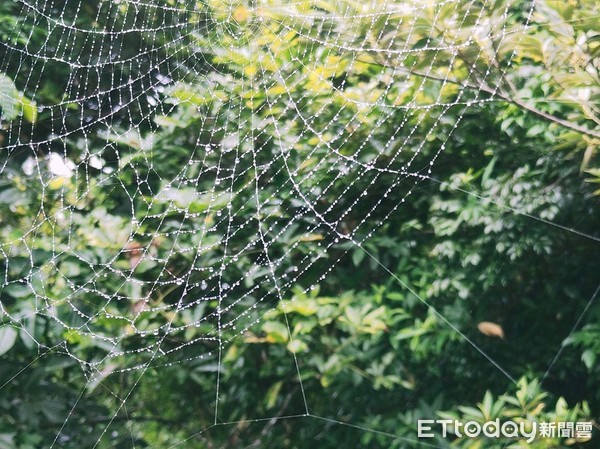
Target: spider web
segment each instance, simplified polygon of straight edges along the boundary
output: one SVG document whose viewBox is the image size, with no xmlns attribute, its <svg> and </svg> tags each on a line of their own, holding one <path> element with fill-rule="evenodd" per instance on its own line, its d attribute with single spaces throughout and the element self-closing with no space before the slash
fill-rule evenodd
<svg viewBox="0 0 600 449">
<path fill-rule="evenodd" d="M 105 2 L 21 0 L 19 20 L 3 42 L 0 87 L 3 115 L 10 120 L 3 145 L 3 175 L 25 177 L 42 192 L 27 207 L 37 211 L 29 226 L 1 247 L 5 264 L 4 288 L 20 296 L 35 295 L 36 309 L 16 315 L 2 306 L 11 323 L 29 335 L 41 355 L 60 352 L 79 363 L 90 387 L 101 385 L 108 376 L 126 375 L 133 381 L 126 394 L 115 395 L 114 419 L 127 410 L 127 401 L 148 371 L 199 361 L 214 361 L 214 420 L 211 427 L 231 424 L 220 414 L 221 366 L 228 348 L 280 308 L 304 407 L 286 418 L 315 418 L 343 425 L 351 425 L 312 413 L 302 382 L 302 364 L 286 312 L 295 294 L 314 290 L 353 249 L 360 248 L 394 278 L 394 274 L 363 245 L 401 208 L 410 194 L 427 182 L 438 182 L 431 174 L 446 142 L 432 150 L 427 141 L 443 126 L 448 141 L 468 110 L 494 99 L 495 89 L 487 93 L 482 87 L 504 77 L 513 55 L 479 73 L 480 90 L 452 78 L 451 69 L 461 64 L 461 52 L 477 48 L 473 61 L 488 59 L 487 46 L 514 45 L 528 24 L 534 4 L 526 6 L 519 29 L 507 29 L 505 22 L 516 1 L 496 10 L 494 1 L 372 2 L 362 4 L 340 1 L 331 2 L 127 1 Z M 36 339 L 25 322 L 41 316 L 63 331 L 64 340 L 51 347 Z M 513 377 L 406 283 L 395 278 L 513 382 Z M 12 82 L 32 97 L 20 99 L 21 114 L 9 111 Z M 9 276 L 17 253 L 29 254 L 20 276 Z M 60 92 L 48 92 L 47 78 L 62 81 Z M 371 69 L 374 82 L 348 80 Z M 466 81 L 478 70 L 476 63 L 464 66 Z M 434 102 L 423 99 L 423 91 L 435 90 Z M 63 428 L 77 411 L 76 402 L 64 420 Z M 438 28 L 447 29 L 444 39 L 437 39 Z M 110 420 L 95 445 L 110 430 Z M 257 416 L 255 421 L 285 418 Z M 427 38 L 416 40 L 425 26 Z M 62 427 L 52 445 L 60 444 Z M 13 172 L 15 159 L 22 173 Z M 453 123 L 446 123 L 452 109 Z"/>
</svg>

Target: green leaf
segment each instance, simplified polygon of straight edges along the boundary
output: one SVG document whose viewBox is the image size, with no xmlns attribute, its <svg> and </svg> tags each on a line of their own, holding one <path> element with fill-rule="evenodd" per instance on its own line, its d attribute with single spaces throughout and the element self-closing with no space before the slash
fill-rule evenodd
<svg viewBox="0 0 600 449">
<path fill-rule="evenodd" d="M 0 107 L 2 115 L 6 120 L 12 120 L 19 116 L 20 109 L 20 95 L 13 81 L 7 76 L 0 73 Z"/>
<path fill-rule="evenodd" d="M 274 407 L 276 403 L 280 391 L 283 384 L 283 383 L 284 382 L 280 381 L 272 385 L 269 389 L 266 394 L 266 405 L 267 409 L 270 409 Z"/>
<path fill-rule="evenodd" d="M 536 62 L 543 62 L 544 57 L 543 53 L 542 44 L 538 38 L 531 36 L 527 36 L 522 38 L 519 44 L 518 53 L 521 56 L 526 57 Z"/>
<path fill-rule="evenodd" d="M 354 265 L 355 266 L 359 266 L 365 256 L 365 252 L 362 249 L 358 248 L 353 252 L 352 257 L 352 261 Z"/>
<path fill-rule="evenodd" d="M 287 345 L 287 349 L 292 352 L 295 353 L 305 352 L 308 351 L 308 346 L 303 341 L 296 338 L 296 339 L 290 341 Z"/>
<path fill-rule="evenodd" d="M 593 369 L 591 368 L 595 365 L 596 359 L 596 353 L 592 350 L 587 350 L 582 353 L 581 359 L 588 369 Z"/>
<path fill-rule="evenodd" d="M 13 120 L 22 114 L 25 119 L 32 124 L 37 120 L 37 108 L 34 102 L 26 97 L 18 91 L 13 81 L 7 76 L 1 73 L 0 74 L 0 108 L 2 117 L 8 120 Z"/>
<path fill-rule="evenodd" d="M 13 346 L 16 340 L 18 333 L 16 329 L 11 326 L 8 325 L 0 327 L 0 355 L 1 355 L 9 351 Z"/>
<path fill-rule="evenodd" d="M 283 324 L 275 321 L 268 321 L 262 326 L 262 330 L 267 334 L 267 341 L 274 343 L 283 343 L 287 341 L 289 335 L 287 327 Z"/>
<path fill-rule="evenodd" d="M 35 123 L 37 119 L 37 115 L 38 113 L 37 108 L 35 103 L 24 96 L 21 96 L 20 99 L 23 116 L 27 121 L 31 123 Z"/>
<path fill-rule="evenodd" d="M 473 407 L 465 406 L 458 406 L 457 408 L 464 414 L 468 417 L 471 418 L 482 418 L 483 416 L 480 410 L 477 409 Z"/>
</svg>

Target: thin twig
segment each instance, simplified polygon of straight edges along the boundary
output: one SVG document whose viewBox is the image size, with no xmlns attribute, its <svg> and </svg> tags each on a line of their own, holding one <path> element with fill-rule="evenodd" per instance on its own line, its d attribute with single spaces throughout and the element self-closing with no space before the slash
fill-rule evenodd
<svg viewBox="0 0 600 449">
<path fill-rule="evenodd" d="M 475 85 L 465 82 L 449 78 L 445 78 L 406 69 L 402 67 L 397 67 L 380 61 L 376 62 L 356 59 L 367 64 L 374 64 L 389 68 L 412 75 L 423 78 L 439 82 L 446 82 L 458 85 L 464 88 L 473 90 L 482 91 L 499 98 L 506 102 L 511 103 L 546 120 L 557 124 L 561 126 L 595 138 L 600 138 L 600 131 L 590 130 L 579 125 L 543 111 L 528 103 L 516 97 L 511 96 L 504 92 L 498 89 L 494 89 L 484 83 L 480 85 Z"/>
</svg>

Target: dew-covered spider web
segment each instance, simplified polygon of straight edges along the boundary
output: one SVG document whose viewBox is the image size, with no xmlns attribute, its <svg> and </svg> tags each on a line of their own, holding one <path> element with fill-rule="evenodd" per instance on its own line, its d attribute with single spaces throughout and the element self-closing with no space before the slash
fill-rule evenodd
<svg viewBox="0 0 600 449">
<path fill-rule="evenodd" d="M 2 321 L 18 330 L 25 344 L 37 349 L 39 364 L 49 353 L 78 366 L 87 386 L 61 417 L 54 441 L 44 447 L 70 447 L 63 429 L 80 423 L 85 396 L 97 388 L 110 392 L 111 412 L 93 446 L 107 448 L 116 422 L 126 420 L 140 400 L 136 393 L 148 378 L 178 365 L 203 378 L 202 400 L 210 403 L 211 416 L 198 417 L 198 432 L 171 444 L 180 448 L 239 418 L 229 416 L 237 400 L 221 376 L 239 344 L 281 344 L 294 371 L 294 393 L 278 413 L 244 416 L 244 420 L 278 426 L 284 421 L 318 419 L 327 424 L 347 424 L 342 416 L 322 416 L 307 399 L 302 363 L 312 355 L 300 336 L 312 330 L 298 328 L 289 315 L 314 314 L 305 301 L 337 268 L 352 259 L 376 266 L 430 309 L 460 339 L 512 382 L 520 373 L 510 373 L 462 332 L 448 315 L 427 302 L 367 244 L 391 220 L 415 210 L 405 206 L 414 191 L 445 182 L 436 178 L 436 165 L 465 115 L 496 101 L 516 55 L 514 50 L 533 17 L 534 2 L 482 0 L 400 1 L 158 0 L 133 1 L 25 0 L 1 5 L 19 18 L 1 29 L 0 80 L 2 195 L 14 215 L 3 217 L 2 268 L 2 291 L 12 299 L 2 303 Z M 475 198 L 529 217 L 539 226 L 552 226 L 552 217 L 537 217 L 527 205 L 495 204 L 493 199 Z M 357 434 L 390 431 L 356 426 Z M 47 339 L 41 326 L 62 339 Z M 28 376 L 27 366 L 13 377 Z"/>
</svg>

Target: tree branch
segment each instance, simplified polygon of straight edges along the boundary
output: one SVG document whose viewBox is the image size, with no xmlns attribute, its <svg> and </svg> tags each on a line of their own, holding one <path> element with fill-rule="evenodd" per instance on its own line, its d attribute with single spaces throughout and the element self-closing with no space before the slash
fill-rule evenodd
<svg viewBox="0 0 600 449">
<path fill-rule="evenodd" d="M 511 103 L 546 120 L 557 124 L 565 128 L 596 138 L 600 138 L 600 131 L 591 130 L 576 124 L 540 110 L 520 99 L 509 95 L 497 89 L 493 89 L 486 84 L 474 85 L 467 82 L 463 82 L 449 78 L 447 79 L 415 71 L 408 70 L 402 67 L 398 67 L 387 64 L 384 62 L 362 61 L 358 60 L 361 62 L 374 64 L 393 69 L 408 74 L 427 79 L 439 82 L 446 82 L 458 85 L 464 88 L 473 90 L 482 91 L 499 98 L 506 102 Z"/>
</svg>

